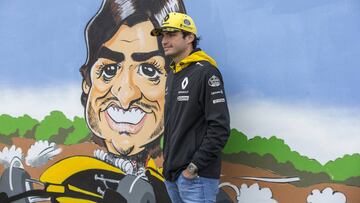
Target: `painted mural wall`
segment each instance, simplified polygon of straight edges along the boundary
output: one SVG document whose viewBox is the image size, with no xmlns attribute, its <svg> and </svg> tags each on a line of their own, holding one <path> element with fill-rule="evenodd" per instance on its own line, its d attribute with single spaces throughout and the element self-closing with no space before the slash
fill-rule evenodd
<svg viewBox="0 0 360 203">
<path fill-rule="evenodd" d="M 223 75 L 231 116 L 231 134 L 222 154 L 223 159 L 221 181 L 217 202 L 266 203 L 360 203 L 360 95 L 357 90 L 360 62 L 360 23 L 360 3 L 356 0 L 337 1 L 333 0 L 293 1 L 265 0 L 192 1 L 188 0 L 84 0 L 46 1 L 5 0 L 0 3 L 0 202 L 170 202 L 163 183 L 162 164 L 163 107 L 164 103 L 166 73 L 170 60 L 164 56 L 159 38 L 150 36 L 150 30 L 159 25 L 169 11 L 188 13 L 196 22 L 201 40 L 199 46 L 216 59 Z"/>
</svg>

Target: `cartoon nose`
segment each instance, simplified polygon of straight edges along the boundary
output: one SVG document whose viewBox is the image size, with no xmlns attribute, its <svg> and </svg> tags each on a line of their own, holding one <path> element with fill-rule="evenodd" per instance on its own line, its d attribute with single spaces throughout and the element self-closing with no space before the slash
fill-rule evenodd
<svg viewBox="0 0 360 203">
<path fill-rule="evenodd" d="M 131 105 L 131 104 L 137 100 L 141 98 L 141 92 L 139 88 L 134 81 L 134 77 L 132 73 L 131 67 L 124 67 L 122 72 L 117 82 L 116 80 L 112 89 L 112 94 L 116 97 L 117 97 L 120 102 L 121 107 L 125 109 L 128 109 Z"/>
</svg>

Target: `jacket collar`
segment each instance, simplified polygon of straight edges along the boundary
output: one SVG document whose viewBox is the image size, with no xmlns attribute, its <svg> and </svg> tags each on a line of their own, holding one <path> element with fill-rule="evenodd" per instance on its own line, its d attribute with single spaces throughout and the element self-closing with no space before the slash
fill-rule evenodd
<svg viewBox="0 0 360 203">
<path fill-rule="evenodd" d="M 181 71 L 187 67 L 192 63 L 202 61 L 207 61 L 214 66 L 217 67 L 216 61 L 199 48 L 196 48 L 186 57 L 176 64 L 173 61 L 170 66 L 170 67 L 174 73 L 177 73 Z"/>
</svg>

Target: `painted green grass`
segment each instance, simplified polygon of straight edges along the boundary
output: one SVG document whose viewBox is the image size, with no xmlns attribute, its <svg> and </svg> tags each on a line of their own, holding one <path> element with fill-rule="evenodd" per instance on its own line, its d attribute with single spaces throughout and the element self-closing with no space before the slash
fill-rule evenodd
<svg viewBox="0 0 360 203">
<path fill-rule="evenodd" d="M 257 136 L 249 140 L 246 135 L 242 133 L 235 129 L 232 129 L 229 139 L 222 153 L 229 154 L 243 152 L 250 153 L 254 153 L 258 154 L 262 156 L 266 154 L 270 154 L 280 163 L 284 163 L 289 162 L 294 165 L 297 170 L 310 172 L 315 173 L 325 172 L 335 181 L 344 181 L 352 177 L 360 177 L 360 154 L 356 153 L 350 155 L 346 155 L 337 159 L 333 161 L 330 161 L 323 165 L 316 160 L 302 155 L 296 151 L 292 151 L 290 147 L 283 140 L 273 136 L 269 138 L 265 138 Z"/>
<path fill-rule="evenodd" d="M 64 143 L 56 143 L 59 144 L 64 144 L 68 145 L 72 144 L 76 144 L 90 136 L 90 132 L 86 124 L 85 119 L 75 116 L 73 120 L 68 119 L 61 111 L 53 111 L 42 120 L 38 121 L 30 117 L 31 116 L 26 115 L 19 117 L 13 117 L 6 114 L 0 115 L 0 135 L 5 136 L 13 136 L 24 137 L 25 134 L 27 134 L 27 138 L 33 138 L 36 140 L 46 140 L 55 139 L 56 141 L 56 136 L 66 136 L 57 140 L 64 140 Z M 60 133 L 62 129 L 69 133 L 64 134 Z"/>
<path fill-rule="evenodd" d="M 24 137 L 25 133 L 33 129 L 33 128 L 40 122 L 35 119 L 34 119 L 27 115 L 25 115 L 18 117 L 13 117 L 9 115 L 5 114 L 4 114 L 0 116 L 0 134 L 8 136 L 13 134 L 17 134 L 20 137 Z"/>
</svg>

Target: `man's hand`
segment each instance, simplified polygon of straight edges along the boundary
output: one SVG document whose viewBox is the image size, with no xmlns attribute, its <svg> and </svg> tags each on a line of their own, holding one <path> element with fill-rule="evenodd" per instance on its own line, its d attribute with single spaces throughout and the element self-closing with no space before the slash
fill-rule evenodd
<svg viewBox="0 0 360 203">
<path fill-rule="evenodd" d="M 185 169 L 185 171 L 184 169 L 182 173 L 183 175 L 186 179 L 193 179 L 197 177 L 199 175 L 197 173 L 193 174 L 188 171 L 188 169 Z"/>
<path fill-rule="evenodd" d="M 197 168 L 197 166 L 195 164 L 191 163 L 190 163 L 186 169 L 182 172 L 183 176 L 188 179 L 193 179 L 197 177 L 198 177 Z"/>
</svg>

